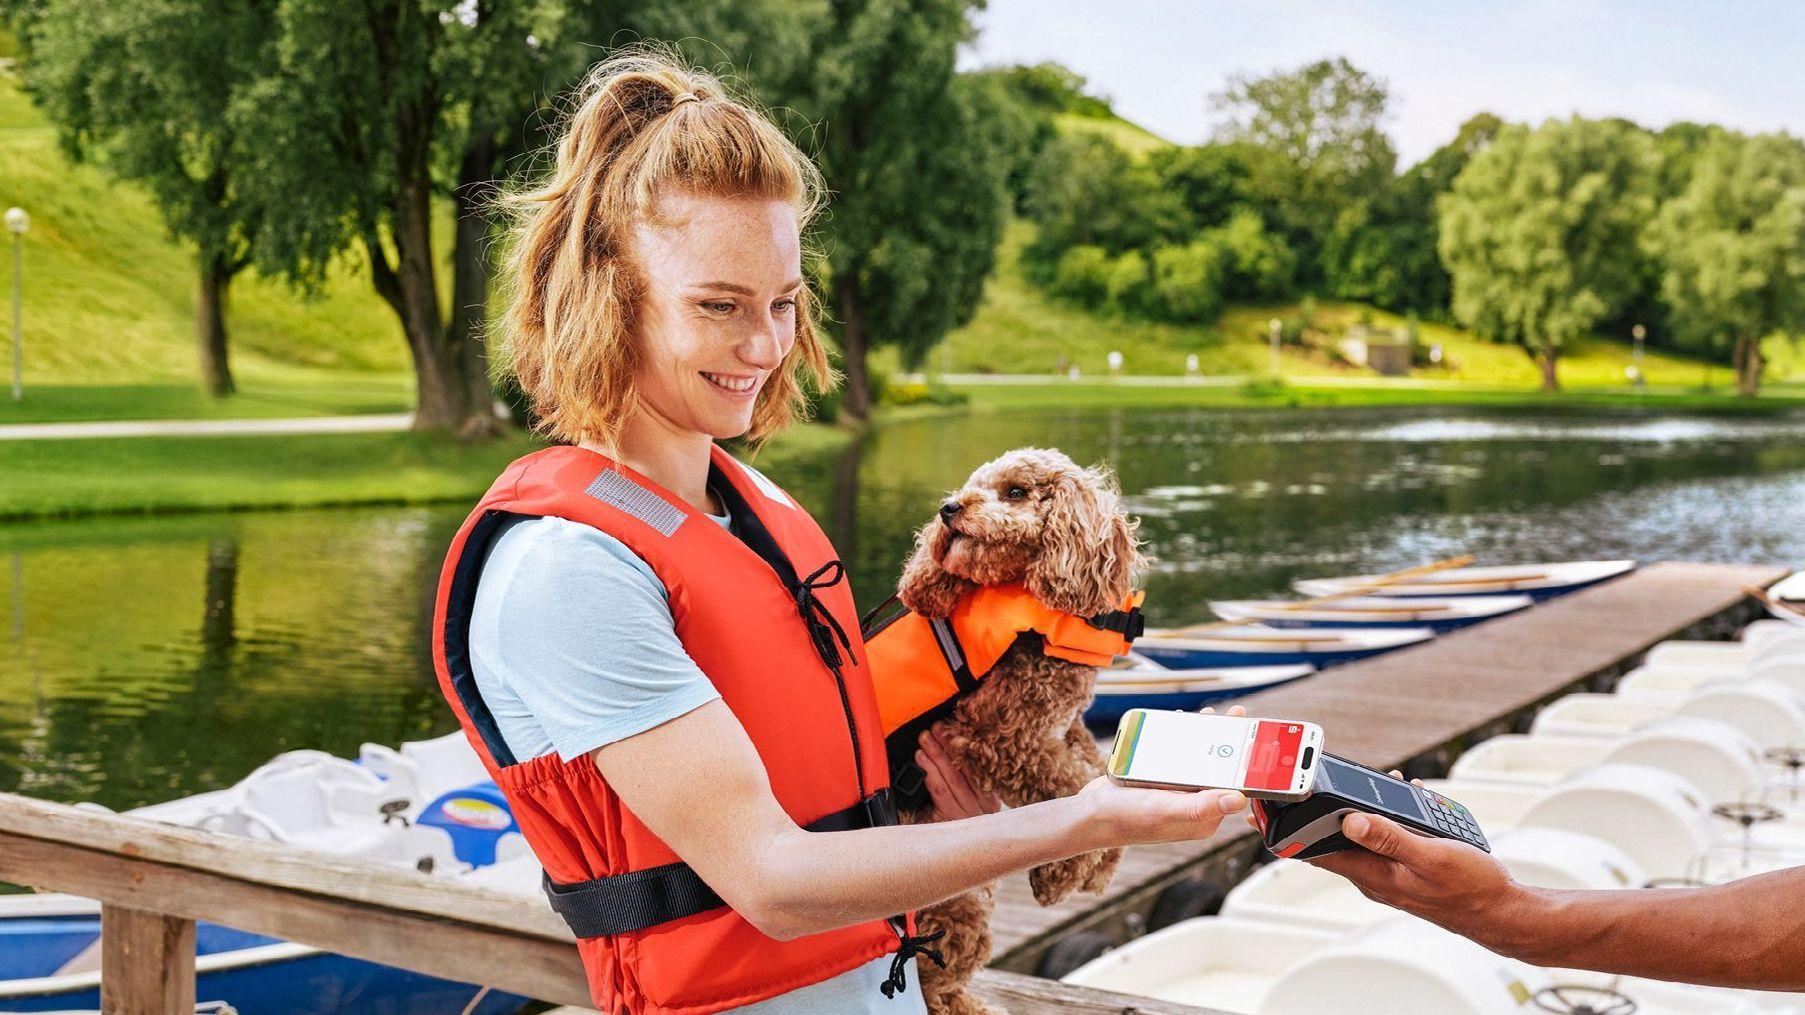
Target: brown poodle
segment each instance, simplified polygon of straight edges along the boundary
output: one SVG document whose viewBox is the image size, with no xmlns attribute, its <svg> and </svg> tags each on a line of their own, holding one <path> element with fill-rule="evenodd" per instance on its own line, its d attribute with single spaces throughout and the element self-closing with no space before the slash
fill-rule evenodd
<svg viewBox="0 0 1805 1015">
<path fill-rule="evenodd" d="M 1115 610 L 1129 593 L 1142 562 L 1133 521 L 1123 512 L 1114 480 L 1105 470 L 1080 468 L 1061 451 L 1021 448 L 980 467 L 917 534 L 916 548 L 901 577 L 898 597 L 910 610 L 928 617 L 947 617 L 964 594 L 978 587 L 1019 583 L 1050 609 L 1087 617 Z M 1073 794 L 1102 773 L 1104 759 L 1081 719 L 1094 691 L 1096 668 L 1043 655 L 1038 635 L 1020 637 L 972 693 L 959 700 L 939 727 L 956 764 L 980 790 L 989 790 L 1011 807 Z M 989 1010 L 964 988 L 989 958 L 994 885 L 984 885 L 919 913 L 920 933 L 946 932 L 938 943 L 946 965 L 919 964 L 928 1010 L 936 1015 L 981 1015 Z M 1121 851 L 1112 848 L 1042 865 L 1029 872 L 1033 895 L 1042 906 L 1054 905 L 1075 890 L 1102 892 L 1117 867 Z"/>
</svg>

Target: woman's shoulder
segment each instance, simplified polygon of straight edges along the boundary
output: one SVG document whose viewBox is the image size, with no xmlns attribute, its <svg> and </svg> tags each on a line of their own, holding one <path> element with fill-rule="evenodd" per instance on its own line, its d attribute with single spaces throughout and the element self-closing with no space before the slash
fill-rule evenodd
<svg viewBox="0 0 1805 1015">
<path fill-rule="evenodd" d="M 479 599 L 486 590 L 501 594 L 521 584 L 559 586 L 569 595 L 570 588 L 605 584 L 635 575 L 663 589 L 652 568 L 621 541 L 597 528 L 559 517 L 524 517 L 510 523 L 493 542 L 486 557 L 478 586 Z"/>
</svg>

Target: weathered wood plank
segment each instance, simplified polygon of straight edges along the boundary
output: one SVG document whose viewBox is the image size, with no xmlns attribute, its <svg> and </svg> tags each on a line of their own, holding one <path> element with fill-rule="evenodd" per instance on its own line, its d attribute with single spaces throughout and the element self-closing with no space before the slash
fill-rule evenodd
<svg viewBox="0 0 1805 1015">
<path fill-rule="evenodd" d="M 1523 612 L 1441 636 L 1430 643 L 1343 666 L 1242 700 L 1252 714 L 1311 720 L 1324 726 L 1327 749 L 1376 767 L 1396 767 L 1557 694 L 1594 675 L 1624 667 L 1656 644 L 1745 603 L 1742 586 L 1765 586 L 1785 575 L 1786 568 L 1670 562 L 1650 565 L 1617 580 L 1559 598 Z M 1126 898 L 1226 850 L 1242 848 L 1251 831 L 1232 819 L 1215 836 L 1201 842 L 1127 850 L 1122 867 L 1105 897 L 1083 896 L 1044 910 L 1034 903 L 1021 874 L 1003 880 L 993 927 L 996 961 L 1014 968 L 1030 968 L 1032 954 L 1060 935 L 1096 921 L 1097 912 L 1121 905 Z M 1098 738 L 1106 753 L 1111 737 Z"/>
<path fill-rule="evenodd" d="M 979 998 L 1013 1015 L 1212 1015 L 1215 1010 L 1079 987 L 1005 971 L 992 969 L 979 972 L 971 988 Z"/>
<path fill-rule="evenodd" d="M 113 905 L 101 907 L 101 1008 L 104 1015 L 192 1015 L 195 1004 L 195 925 L 192 920 Z"/>
</svg>

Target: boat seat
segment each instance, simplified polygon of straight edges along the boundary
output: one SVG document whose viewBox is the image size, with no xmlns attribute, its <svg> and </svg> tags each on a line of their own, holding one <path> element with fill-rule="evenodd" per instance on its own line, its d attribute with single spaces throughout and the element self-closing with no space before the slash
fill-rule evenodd
<svg viewBox="0 0 1805 1015">
<path fill-rule="evenodd" d="M 1188 919 L 1124 944 L 1067 975 L 1061 982 L 1236 1012 L 1254 1012 L 1270 989 L 1285 978 L 1287 970 L 1309 955 L 1334 943 L 1341 935 L 1334 932 L 1223 916 Z"/>
<path fill-rule="evenodd" d="M 1691 877 L 1695 861 L 1720 833 L 1709 813 L 1709 804 L 1690 783 L 1669 771 L 1643 765 L 1609 764 L 1594 767 L 1544 791 L 1524 812 L 1518 827 L 1562 829 L 1595 836 L 1619 847 L 1650 879 Z"/>
<path fill-rule="evenodd" d="M 1550 734 L 1503 734 L 1479 743 L 1460 756 L 1454 763 L 1449 773 L 1451 778 L 1469 780 L 1486 780 L 1540 786 L 1552 785 L 1575 771 L 1599 763 L 1612 746 L 1610 742 L 1597 737 Z"/>
<path fill-rule="evenodd" d="M 1414 918 L 1399 916 L 1307 954 L 1275 983 L 1255 1010 L 1256 1015 L 1314 1015 L 1351 1010 L 1350 999 L 1358 999 L 1358 1009 L 1397 1015 L 1523 1015 L 1523 999 L 1552 984 L 1543 971 L 1496 955 L 1470 941 Z"/>
</svg>

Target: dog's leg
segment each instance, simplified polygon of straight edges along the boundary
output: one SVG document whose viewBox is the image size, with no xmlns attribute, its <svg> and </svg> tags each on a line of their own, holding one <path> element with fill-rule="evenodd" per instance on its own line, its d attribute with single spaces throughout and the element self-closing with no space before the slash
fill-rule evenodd
<svg viewBox="0 0 1805 1015">
<path fill-rule="evenodd" d="M 1121 851 L 1118 847 L 1082 854 L 1035 867 L 1029 872 L 1030 884 L 1037 902 L 1044 906 L 1056 904 L 1077 890 L 1099 894 L 1106 888 L 1119 864 Z M 1062 737 L 1062 763 L 1057 766 L 1046 764 L 1027 770 L 1041 783 L 1034 788 L 1046 798 L 1071 795 L 1103 773 L 1105 760 L 1080 716 L 1074 718 Z"/>
<path fill-rule="evenodd" d="M 925 935 L 944 930 L 944 936 L 935 944 L 945 959 L 944 969 L 925 958 L 916 961 L 924 998 L 930 1015 L 993 1015 L 990 1009 L 967 990 L 970 980 L 989 960 L 991 948 L 990 919 L 994 906 L 994 884 L 973 889 L 917 913 L 917 932 Z"/>
</svg>

